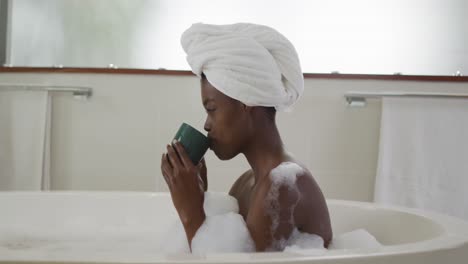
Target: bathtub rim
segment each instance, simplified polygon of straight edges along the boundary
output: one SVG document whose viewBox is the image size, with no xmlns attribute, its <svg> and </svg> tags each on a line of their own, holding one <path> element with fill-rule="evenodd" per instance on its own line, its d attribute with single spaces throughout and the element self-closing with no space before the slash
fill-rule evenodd
<svg viewBox="0 0 468 264">
<path fill-rule="evenodd" d="M 241 253 L 214 253 L 203 255 L 182 254 L 172 255 L 156 255 L 151 259 L 131 260 L 131 262 L 138 263 L 178 263 L 182 262 L 197 263 L 237 263 L 241 262 L 270 263 L 280 262 L 286 260 L 292 263 L 300 263 L 312 260 L 336 260 L 353 258 L 357 260 L 362 259 L 400 255 L 406 255 L 421 254 L 463 248 L 468 249 L 468 223 L 458 218 L 424 210 L 391 205 L 386 205 L 377 203 L 335 199 L 327 199 L 327 204 L 333 205 L 334 204 L 361 208 L 366 209 L 381 209 L 402 212 L 423 217 L 435 222 L 443 227 L 445 234 L 432 239 L 410 243 L 386 246 L 378 251 L 372 250 L 353 249 L 344 251 L 340 250 L 329 251 L 326 255 L 310 255 L 305 251 L 301 253 L 279 252 Z M 5 192 L 0 192 L 0 199 L 5 196 L 30 195 L 61 195 L 74 196 L 78 195 L 97 196 L 107 196 L 111 195 L 119 197 L 141 197 L 148 198 L 163 197 L 168 198 L 169 193 L 165 192 L 112 191 L 7 191 Z M 82 259 L 68 260 L 43 260 L 33 261 L 26 259 L 0 259 L 0 263 L 6 263 L 11 261 L 25 263 L 51 263 L 49 262 L 78 263 L 91 262 L 91 260 Z M 97 260 L 94 257 L 92 262 L 115 263 L 115 261 Z"/>
</svg>

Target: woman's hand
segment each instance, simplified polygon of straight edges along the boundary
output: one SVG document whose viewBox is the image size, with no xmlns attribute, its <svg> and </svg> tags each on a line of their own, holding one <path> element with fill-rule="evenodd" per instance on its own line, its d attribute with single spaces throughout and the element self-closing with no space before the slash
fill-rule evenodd
<svg viewBox="0 0 468 264">
<path fill-rule="evenodd" d="M 204 185 L 201 184 L 200 179 L 203 175 L 203 165 L 195 166 L 190 159 L 180 142 L 174 141 L 172 146 L 170 145 L 167 146 L 167 153 L 162 155 L 161 164 L 162 173 L 170 191 L 173 203 L 184 226 L 189 243 L 190 243 L 194 235 L 205 219 L 205 213 L 203 208 L 204 198 Z"/>
<path fill-rule="evenodd" d="M 206 163 L 204 158 L 203 157 L 198 165 L 199 175 L 199 180 L 201 181 L 201 185 L 202 185 L 204 191 L 206 192 L 208 187 L 207 174 L 207 170 Z"/>
</svg>

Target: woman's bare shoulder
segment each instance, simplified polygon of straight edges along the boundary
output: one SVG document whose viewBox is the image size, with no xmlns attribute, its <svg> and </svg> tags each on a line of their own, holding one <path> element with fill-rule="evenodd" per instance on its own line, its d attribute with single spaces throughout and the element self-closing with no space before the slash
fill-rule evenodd
<svg viewBox="0 0 468 264">
<path fill-rule="evenodd" d="M 243 187 L 246 181 L 250 179 L 253 175 L 253 171 L 250 169 L 249 169 L 240 176 L 234 183 L 229 192 L 230 195 L 236 197 L 239 191 L 239 189 Z"/>
</svg>

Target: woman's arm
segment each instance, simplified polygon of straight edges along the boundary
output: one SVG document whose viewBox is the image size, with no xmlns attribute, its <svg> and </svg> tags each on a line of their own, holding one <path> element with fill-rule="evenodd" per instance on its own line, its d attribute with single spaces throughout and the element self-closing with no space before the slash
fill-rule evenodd
<svg viewBox="0 0 468 264">
<path fill-rule="evenodd" d="M 266 183 L 260 187 L 252 202 L 247 219 L 247 226 L 258 251 L 279 251 L 284 249 L 285 243 L 289 238 L 295 227 L 294 210 L 299 201 L 299 192 L 284 185 L 280 186 L 276 186 L 274 190 L 271 187 L 271 183 Z"/>
<path fill-rule="evenodd" d="M 161 170 L 165 180 L 169 188 L 174 206 L 184 227 L 189 244 L 190 246 L 192 240 L 200 226 L 202 225 L 206 217 L 203 207 L 204 199 L 204 185 L 200 183 L 199 175 L 201 166 L 195 166 L 189 158 L 180 142 L 175 141 L 172 146 L 167 144 L 167 153 L 162 155 L 161 164 Z"/>
</svg>

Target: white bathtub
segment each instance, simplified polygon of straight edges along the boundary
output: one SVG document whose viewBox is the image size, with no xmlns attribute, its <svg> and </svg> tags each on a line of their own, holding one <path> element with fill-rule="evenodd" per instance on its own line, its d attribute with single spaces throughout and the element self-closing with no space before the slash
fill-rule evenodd
<svg viewBox="0 0 468 264">
<path fill-rule="evenodd" d="M 329 250 L 326 254 L 316 255 L 293 253 L 214 254 L 202 255 L 181 254 L 175 255 L 163 255 L 155 253 L 156 245 L 161 238 L 157 235 L 165 231 L 175 215 L 170 198 L 166 193 L 94 192 L 6 192 L 0 194 L 0 263 L 12 262 L 117 263 L 178 263 L 182 262 L 199 263 L 380 263 L 442 263 L 447 264 L 468 262 L 468 224 L 458 219 L 427 212 L 393 207 L 386 207 L 370 203 L 328 200 L 335 235 L 360 228 L 365 228 L 386 246 L 377 250 Z M 163 240 L 171 239 L 164 236 Z"/>
</svg>

